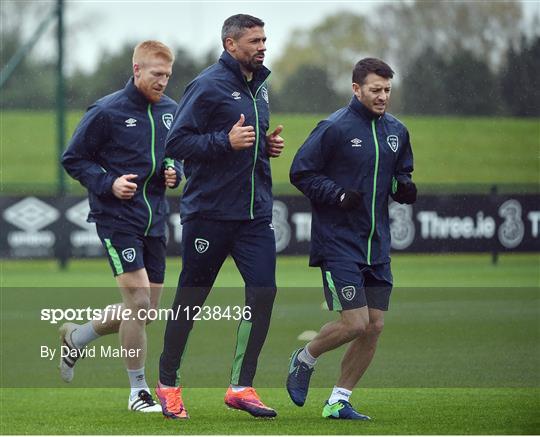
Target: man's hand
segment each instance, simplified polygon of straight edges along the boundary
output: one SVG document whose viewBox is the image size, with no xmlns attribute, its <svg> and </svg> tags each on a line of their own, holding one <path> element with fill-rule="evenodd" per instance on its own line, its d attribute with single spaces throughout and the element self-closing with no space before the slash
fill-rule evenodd
<svg viewBox="0 0 540 437">
<path fill-rule="evenodd" d="M 278 125 L 274 131 L 269 135 L 267 135 L 266 139 L 267 149 L 267 153 L 270 158 L 276 158 L 280 156 L 284 147 L 284 139 L 279 135 L 283 129 L 283 125 Z"/>
<path fill-rule="evenodd" d="M 391 197 L 397 202 L 401 204 L 412 204 L 416 201 L 417 195 L 417 190 L 416 185 L 411 181 L 404 183 L 398 182 L 397 189 L 395 193 L 391 194 Z"/>
<path fill-rule="evenodd" d="M 172 167 L 167 167 L 164 171 L 165 185 L 170 188 L 174 188 L 176 184 L 177 177 L 176 170 Z"/>
<path fill-rule="evenodd" d="M 362 204 L 362 195 L 359 191 L 351 190 L 347 190 L 340 195 L 339 200 L 339 204 L 340 208 L 346 211 L 350 211 L 359 208 Z"/>
<path fill-rule="evenodd" d="M 135 194 L 138 185 L 133 182 L 129 181 L 136 178 L 139 175 L 131 174 L 119 176 L 113 183 L 112 188 L 113 195 L 118 198 L 122 200 L 128 200 L 132 198 Z"/>
<path fill-rule="evenodd" d="M 230 143 L 234 151 L 245 149 L 251 147 L 254 143 L 256 138 L 255 131 L 253 126 L 243 126 L 245 119 L 245 115 L 241 113 L 239 121 L 233 126 L 228 135 Z"/>
</svg>

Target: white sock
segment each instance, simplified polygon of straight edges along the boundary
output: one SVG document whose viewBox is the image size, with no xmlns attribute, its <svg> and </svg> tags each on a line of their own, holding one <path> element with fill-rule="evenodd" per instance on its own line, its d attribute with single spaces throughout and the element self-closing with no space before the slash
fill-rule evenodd
<svg viewBox="0 0 540 437">
<path fill-rule="evenodd" d="M 334 386 L 332 393 L 329 400 L 328 401 L 329 404 L 333 404 L 341 400 L 346 401 L 348 402 L 351 395 L 352 391 L 346 389 L 341 387 Z"/>
<path fill-rule="evenodd" d="M 231 388 L 234 393 L 240 392 L 247 388 L 246 386 L 232 385 L 231 383 Z"/>
<path fill-rule="evenodd" d="M 71 339 L 73 346 L 79 349 L 82 348 L 92 341 L 100 337 L 100 335 L 96 333 L 93 327 L 92 321 L 90 321 L 80 326 L 72 332 Z"/>
<path fill-rule="evenodd" d="M 306 345 L 298 355 L 298 359 L 302 362 L 306 363 L 309 367 L 314 367 L 317 361 L 317 358 L 313 357 L 309 352 L 308 350 L 308 346 Z"/>
<path fill-rule="evenodd" d="M 127 370 L 131 388 L 130 399 L 135 398 L 138 394 L 140 390 L 146 390 L 149 394 L 150 391 L 145 378 L 144 366 L 143 368 L 134 370 L 128 369 Z"/>
</svg>

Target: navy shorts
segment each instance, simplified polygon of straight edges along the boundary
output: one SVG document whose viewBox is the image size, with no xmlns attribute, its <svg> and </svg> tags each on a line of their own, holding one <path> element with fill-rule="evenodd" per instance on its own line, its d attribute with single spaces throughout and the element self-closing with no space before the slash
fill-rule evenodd
<svg viewBox="0 0 540 437">
<path fill-rule="evenodd" d="M 271 223 L 271 218 L 263 218 L 253 220 L 237 221 L 223 221 L 199 218 L 193 219 L 184 223 L 182 233 L 182 258 L 183 262 L 180 283 L 180 287 L 212 287 L 220 269 L 227 256 L 231 255 L 243 278 L 247 287 L 251 288 L 275 288 L 276 248 L 274 230 Z"/>
<path fill-rule="evenodd" d="M 362 265 L 352 262 L 325 261 L 321 267 L 326 301 L 330 310 L 339 311 L 360 308 L 366 306 L 384 311 L 388 309 L 393 280 L 389 263 L 371 266 Z"/>
<path fill-rule="evenodd" d="M 146 269 L 150 283 L 162 284 L 164 281 L 166 258 L 166 240 L 164 236 L 158 237 L 141 236 L 136 234 L 120 232 L 100 225 L 96 225 L 97 233 L 105 248 L 114 276 L 138 270 L 142 268 Z"/>
</svg>

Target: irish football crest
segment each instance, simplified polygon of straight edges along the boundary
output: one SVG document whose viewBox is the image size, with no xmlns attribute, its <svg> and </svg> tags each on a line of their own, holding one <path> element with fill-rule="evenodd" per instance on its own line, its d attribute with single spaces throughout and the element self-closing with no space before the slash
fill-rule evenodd
<svg viewBox="0 0 540 437">
<path fill-rule="evenodd" d="M 172 125 L 173 117 L 173 116 L 171 113 L 166 113 L 162 115 L 162 120 L 165 126 L 169 131 Z"/>
<path fill-rule="evenodd" d="M 207 240 L 200 238 L 196 238 L 194 243 L 196 251 L 201 254 L 207 251 L 207 250 L 209 246 L 209 242 Z"/>
<path fill-rule="evenodd" d="M 346 286 L 341 289 L 341 292 L 343 296 L 347 301 L 351 301 L 354 297 L 356 293 L 356 290 L 354 286 Z"/>
<path fill-rule="evenodd" d="M 268 91 L 266 87 L 265 86 L 261 88 L 261 94 L 263 98 L 268 105 L 269 102 Z"/>
<path fill-rule="evenodd" d="M 128 248 L 122 251 L 122 257 L 123 257 L 125 261 L 130 263 L 134 261 L 136 256 L 136 253 L 134 248 Z"/>
<path fill-rule="evenodd" d="M 396 135 L 389 135 L 387 138 L 387 142 L 392 151 L 395 152 L 397 151 L 399 143 L 398 140 L 398 136 Z"/>
</svg>

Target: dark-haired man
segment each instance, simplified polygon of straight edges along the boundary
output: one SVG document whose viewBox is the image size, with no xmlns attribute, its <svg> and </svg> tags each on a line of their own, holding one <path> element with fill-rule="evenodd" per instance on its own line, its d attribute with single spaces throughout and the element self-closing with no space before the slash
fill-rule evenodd
<svg viewBox="0 0 540 437">
<path fill-rule="evenodd" d="M 323 409 L 323 417 L 338 419 L 369 420 L 368 416 L 358 413 L 349 402 L 351 392 L 367 369 L 375 353 L 378 338 L 383 329 L 384 311 L 387 311 L 393 281 L 390 266 L 390 233 L 388 211 L 388 196 L 401 203 L 413 203 L 416 199 L 416 188 L 411 178 L 413 160 L 408 131 L 402 123 L 386 112 L 391 90 L 392 69 L 380 59 L 366 58 L 358 62 L 353 71 L 353 97 L 349 105 L 320 122 L 296 154 L 290 172 L 290 181 L 311 200 L 313 214 L 310 265 L 321 267 L 325 296 L 329 309 L 340 313 L 340 318 L 323 326 L 315 338 L 292 354 L 287 381 L 287 389 L 292 400 L 298 406 L 304 405 L 312 372 L 317 359 L 322 354 L 349 342 L 348 348 L 342 360 L 340 377 Z"/>
<path fill-rule="evenodd" d="M 267 334 L 276 290 L 275 275 L 276 254 L 272 215 L 271 176 L 269 158 L 279 156 L 283 147 L 280 125 L 268 136 L 269 122 L 268 91 L 266 81 L 270 73 L 263 65 L 266 39 L 263 21 L 253 16 L 241 14 L 229 17 L 224 23 L 222 30 L 223 53 L 218 62 L 205 70 L 189 84 L 179 105 L 166 147 L 168 156 L 184 161 L 186 183 L 181 203 L 183 265 L 172 309 L 179 317 L 167 321 L 157 392 L 166 417 L 177 419 L 188 418 L 181 396 L 181 388 L 177 381 L 177 373 L 193 323 L 188 312 L 176 310 L 203 306 L 226 256 L 232 256 L 245 282 L 245 304 L 252 316 L 240 320 L 229 388 L 224 401 L 230 407 L 246 411 L 256 417 L 275 417 L 276 412 L 262 403 L 252 386 L 258 358 Z"/>
</svg>

